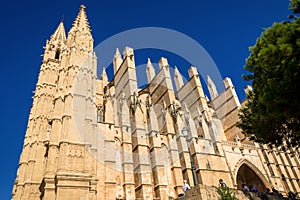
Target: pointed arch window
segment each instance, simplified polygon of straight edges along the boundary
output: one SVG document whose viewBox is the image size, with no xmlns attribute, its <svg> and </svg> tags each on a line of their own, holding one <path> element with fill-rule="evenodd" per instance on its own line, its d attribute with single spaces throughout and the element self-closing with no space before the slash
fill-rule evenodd
<svg viewBox="0 0 300 200">
<path fill-rule="evenodd" d="M 97 114 L 97 123 L 103 123 L 103 113 L 102 109 L 98 109 Z"/>
<path fill-rule="evenodd" d="M 55 59 L 59 60 L 60 56 L 60 49 L 57 49 L 55 55 Z"/>
</svg>

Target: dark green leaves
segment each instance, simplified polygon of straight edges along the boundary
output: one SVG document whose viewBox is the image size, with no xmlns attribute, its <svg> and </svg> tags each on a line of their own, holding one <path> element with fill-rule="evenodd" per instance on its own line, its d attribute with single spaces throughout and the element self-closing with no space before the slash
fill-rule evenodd
<svg viewBox="0 0 300 200">
<path fill-rule="evenodd" d="M 247 102 L 245 108 L 241 109 L 240 114 L 241 121 L 237 124 L 243 131 L 243 133 L 247 135 L 252 139 L 259 142 L 270 144 L 281 145 L 284 141 L 289 146 L 299 146 L 300 142 L 300 18 L 294 18 L 294 20 L 280 23 L 274 23 L 272 27 L 266 29 L 253 47 L 249 48 L 251 53 L 246 62 L 245 69 L 251 73 L 248 75 L 244 75 L 244 79 L 248 81 L 252 81 L 253 91 L 247 97 Z M 300 0 L 293 0 L 290 6 L 295 13 L 299 13 Z"/>
</svg>

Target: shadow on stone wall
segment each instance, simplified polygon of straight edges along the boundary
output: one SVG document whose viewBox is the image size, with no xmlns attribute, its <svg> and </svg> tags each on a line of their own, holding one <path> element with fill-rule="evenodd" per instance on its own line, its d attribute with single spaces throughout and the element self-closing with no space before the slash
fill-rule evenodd
<svg viewBox="0 0 300 200">
<path fill-rule="evenodd" d="M 219 200 L 221 199 L 215 188 L 211 186 L 200 185 L 193 187 L 187 191 L 185 196 L 177 198 L 177 200 Z M 235 192 L 235 196 L 237 200 L 286 200 L 289 198 L 276 197 L 278 196 L 270 195 L 263 195 L 260 197 L 255 193 L 250 192 L 244 193 L 243 191 L 239 190 L 234 190 Z"/>
</svg>

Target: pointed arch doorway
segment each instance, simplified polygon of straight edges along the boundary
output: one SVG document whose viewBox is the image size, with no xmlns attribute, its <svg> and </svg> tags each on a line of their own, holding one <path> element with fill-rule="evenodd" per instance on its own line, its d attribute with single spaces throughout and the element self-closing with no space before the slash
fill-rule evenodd
<svg viewBox="0 0 300 200">
<path fill-rule="evenodd" d="M 237 172 L 236 181 L 237 185 L 237 189 L 242 189 L 242 184 L 245 183 L 249 187 L 250 185 L 254 185 L 258 188 L 259 188 L 261 192 L 265 192 L 268 185 L 266 185 L 266 181 L 267 181 L 261 172 L 256 169 L 253 169 L 252 167 L 245 163 L 243 163 L 239 168 Z"/>
</svg>

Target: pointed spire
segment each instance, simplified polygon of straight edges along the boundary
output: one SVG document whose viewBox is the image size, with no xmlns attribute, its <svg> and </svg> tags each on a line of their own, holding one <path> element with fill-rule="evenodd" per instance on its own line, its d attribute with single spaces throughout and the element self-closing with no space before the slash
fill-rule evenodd
<svg viewBox="0 0 300 200">
<path fill-rule="evenodd" d="M 103 80 L 104 83 L 107 83 L 108 82 L 108 78 L 105 67 L 103 67 L 103 72 L 102 70 L 101 78 L 99 79 Z"/>
<path fill-rule="evenodd" d="M 174 79 L 177 91 L 184 85 L 183 79 L 181 74 L 176 66 L 174 68 Z"/>
<path fill-rule="evenodd" d="M 151 62 L 150 58 L 149 57 L 147 63 L 146 67 L 146 71 L 148 82 L 149 83 L 152 81 L 155 76 L 155 70 Z"/>
<path fill-rule="evenodd" d="M 50 40 L 47 40 L 46 42 L 46 46 L 44 47 L 45 51 L 43 55 L 43 60 L 46 61 L 50 58 L 51 59 L 61 60 L 61 54 L 65 46 L 66 40 L 66 35 L 64 26 L 63 22 L 60 22 L 58 26 L 52 35 L 51 34 Z"/>
<path fill-rule="evenodd" d="M 115 59 L 118 58 L 122 58 L 120 52 L 118 48 L 117 47 L 115 53 L 114 57 Z"/>
<path fill-rule="evenodd" d="M 60 23 L 53 35 L 51 37 L 51 41 L 55 41 L 54 40 L 58 41 L 62 41 L 62 42 L 66 40 L 66 35 L 64 26 L 63 22 L 60 22 Z"/>
<path fill-rule="evenodd" d="M 85 6 L 82 5 L 76 18 L 74 21 L 72 26 L 68 34 L 67 41 L 67 46 L 75 51 L 76 51 L 81 55 L 87 54 L 93 51 L 93 44 L 94 40 L 93 40 L 90 28 L 85 10 Z"/>
<path fill-rule="evenodd" d="M 210 77 L 211 76 L 207 76 L 208 88 L 210 95 L 212 100 L 218 96 L 218 93 L 216 87 L 214 83 Z"/>
<path fill-rule="evenodd" d="M 83 5 L 81 5 L 79 12 L 75 20 L 74 19 L 73 25 L 70 31 L 71 32 L 75 30 L 86 31 L 90 33 L 91 32 L 89 24 L 86 13 L 85 8 L 87 8 Z"/>
<path fill-rule="evenodd" d="M 123 61 L 122 57 L 118 48 L 116 48 L 116 50 L 113 61 L 114 69 L 114 74 L 118 71 L 118 67 L 119 68 Z"/>
</svg>

